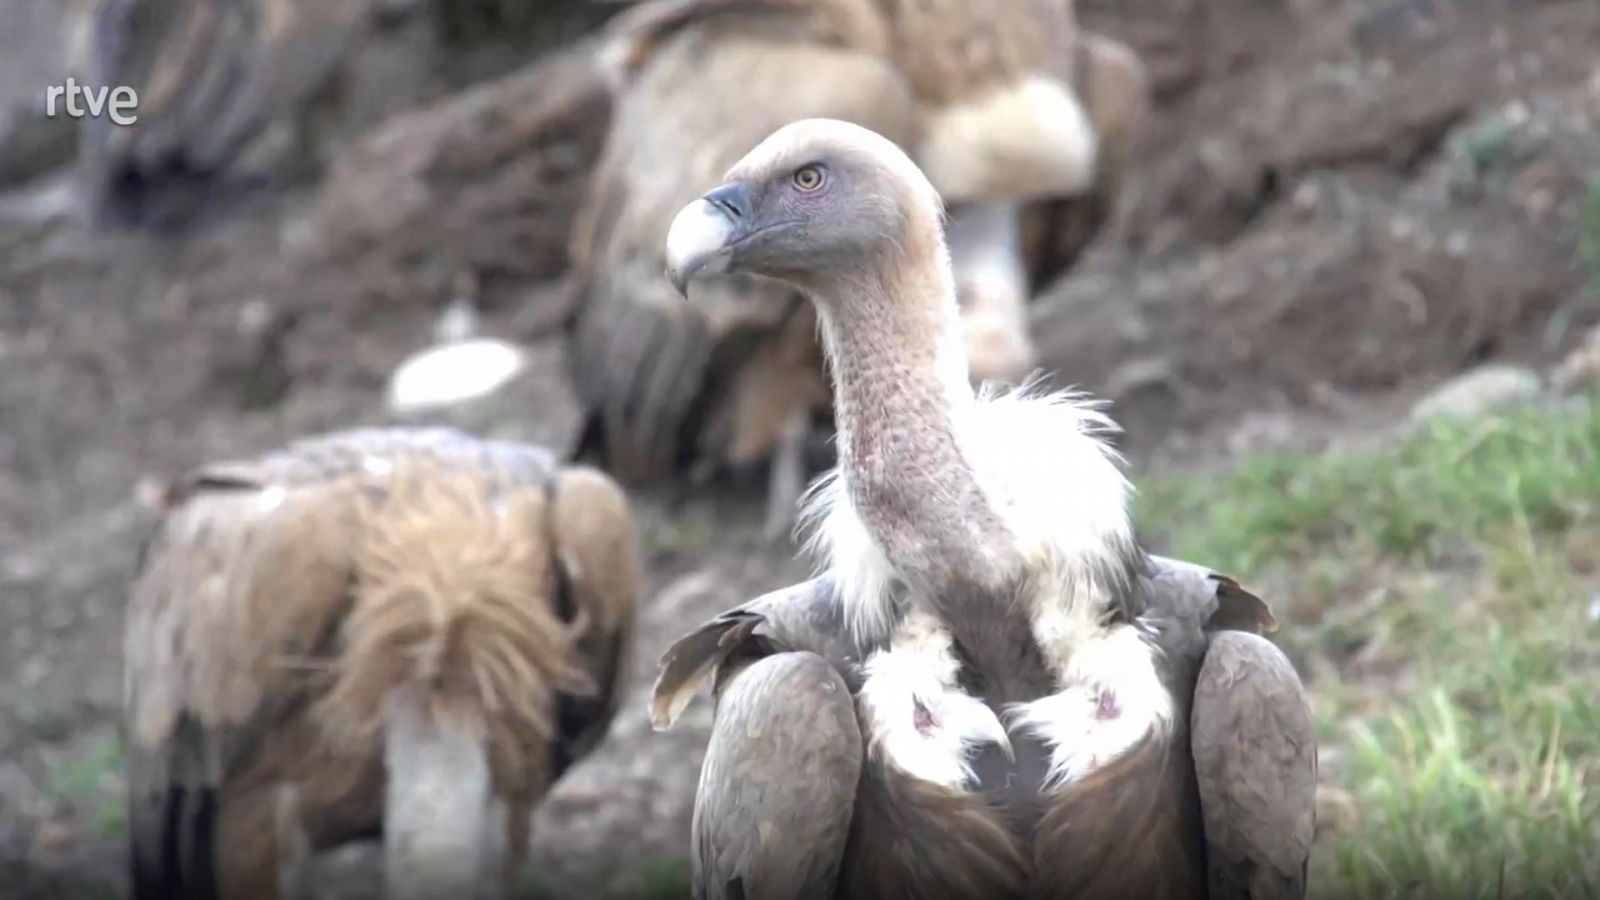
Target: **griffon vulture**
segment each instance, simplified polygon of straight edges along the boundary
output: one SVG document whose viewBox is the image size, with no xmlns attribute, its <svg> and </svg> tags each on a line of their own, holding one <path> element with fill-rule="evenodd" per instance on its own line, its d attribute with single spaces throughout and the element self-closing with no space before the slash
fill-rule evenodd
<svg viewBox="0 0 1600 900">
<path fill-rule="evenodd" d="M 1035 363 L 1024 307 L 1030 290 L 1065 265 L 1108 207 L 1149 101 L 1143 69 L 1125 46 L 1077 30 L 1070 0 L 891 2 L 887 0 L 652 0 L 613 21 L 604 57 L 618 89 L 612 124 L 572 241 L 576 379 L 590 417 L 580 452 L 601 456 L 610 471 L 626 479 L 652 479 L 687 470 L 695 476 L 772 461 L 769 535 L 787 528 L 804 479 L 802 458 L 813 424 L 829 415 L 830 389 L 817 343 L 814 313 L 790 285 L 745 276 L 699 285 L 696 305 L 686 308 L 660 279 L 665 228 L 673 213 L 704 190 L 749 147 L 783 123 L 821 115 L 862 124 L 913 150 L 952 207 L 952 248 L 974 374 L 986 378 L 1019 379 Z"/>
<path fill-rule="evenodd" d="M 1145 554 L 1135 541 L 1126 509 L 1127 484 L 1104 434 L 1113 424 L 1078 395 L 972 390 L 936 190 L 894 142 L 851 123 L 812 119 L 780 128 L 672 221 L 666 249 L 671 280 L 680 287 L 711 272 L 767 275 L 793 286 L 817 308 L 834 383 L 841 461 L 806 499 L 820 577 L 730 610 L 677 642 L 665 655 L 651 710 L 658 727 L 669 726 L 706 676 L 713 675 L 718 708 L 693 815 L 692 858 L 696 898 L 1108 898 L 1301 897 L 1305 890 L 1316 768 L 1310 708 L 1291 664 L 1260 632 L 1274 624 L 1266 606 L 1230 579 L 1198 566 Z"/>
<path fill-rule="evenodd" d="M 632 610 L 642 578 L 629 504 L 612 480 L 590 469 L 562 468 L 539 448 L 481 441 L 449 429 L 354 430 L 303 440 L 256 459 L 205 466 L 170 485 L 163 498 L 168 510 L 143 555 L 125 627 L 125 715 L 134 897 L 304 898 L 311 854 L 359 837 L 382 835 L 387 898 L 496 897 L 525 854 L 530 809 L 565 768 L 593 748 L 609 725 L 629 647 Z"/>
</svg>

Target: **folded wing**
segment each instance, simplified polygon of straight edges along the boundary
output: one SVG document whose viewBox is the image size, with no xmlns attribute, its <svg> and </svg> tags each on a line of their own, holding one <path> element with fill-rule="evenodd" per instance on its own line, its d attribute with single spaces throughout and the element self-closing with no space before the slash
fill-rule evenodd
<svg viewBox="0 0 1600 900">
<path fill-rule="evenodd" d="M 1315 735 L 1310 709 L 1300 679 L 1284 654 L 1268 640 L 1249 630 L 1222 630 L 1214 633 L 1199 673 L 1191 716 L 1192 747 L 1203 810 L 1211 897 L 1255 900 L 1301 898 L 1306 894 L 1308 860 L 1315 829 L 1314 802 L 1317 771 Z"/>
<path fill-rule="evenodd" d="M 675 643 L 664 657 L 652 704 L 652 718 L 658 728 L 670 726 L 707 678 L 715 683 L 716 717 L 697 792 L 691 839 L 694 895 L 699 900 L 827 897 L 834 892 L 849 833 L 864 751 L 847 674 L 853 651 L 827 582 L 814 581 L 770 594 L 723 614 Z"/>
</svg>

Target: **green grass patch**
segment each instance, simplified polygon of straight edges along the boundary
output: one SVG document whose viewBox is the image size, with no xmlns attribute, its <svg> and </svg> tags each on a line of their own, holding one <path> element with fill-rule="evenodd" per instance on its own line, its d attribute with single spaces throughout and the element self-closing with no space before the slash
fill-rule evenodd
<svg viewBox="0 0 1600 900">
<path fill-rule="evenodd" d="M 620 873 L 603 886 L 587 888 L 585 895 L 600 900 L 684 900 L 691 895 L 691 880 L 688 862 L 680 858 L 641 864 L 635 871 Z M 516 900 L 551 900 L 572 896 L 572 889 L 557 884 L 531 871 L 524 874 L 513 894 Z"/>
<path fill-rule="evenodd" d="M 1447 144 L 1449 186 L 1456 197 L 1465 200 L 1476 199 L 1486 185 L 1498 185 L 1504 182 L 1508 172 L 1525 154 L 1525 137 L 1516 125 L 1498 117 L 1453 133 Z"/>
<path fill-rule="evenodd" d="M 51 796 L 69 805 L 79 820 L 85 823 L 95 837 L 105 840 L 121 840 L 126 836 L 127 826 L 125 796 L 121 780 L 123 754 L 120 740 L 112 735 L 93 740 L 84 746 L 51 758 L 46 767 L 45 790 Z"/>
<path fill-rule="evenodd" d="M 1148 479 L 1139 496 L 1140 521 L 1175 552 L 1233 570 L 1254 571 L 1270 560 L 1310 561 L 1334 548 L 1381 554 L 1413 564 L 1452 558 L 1465 549 L 1485 549 L 1518 535 L 1560 533 L 1592 518 L 1600 498 L 1600 416 L 1592 403 L 1561 412 L 1537 411 L 1479 420 L 1437 422 L 1413 438 L 1384 449 L 1322 455 L 1280 454 L 1248 460 L 1218 478 Z"/>
<path fill-rule="evenodd" d="M 1261 588 L 1286 623 L 1277 637 L 1301 665 L 1312 689 L 1322 745 L 1323 814 L 1313 866 L 1313 894 L 1321 897 L 1600 898 L 1600 631 L 1590 611 L 1600 592 L 1600 416 L 1592 402 L 1563 410 L 1530 411 L 1471 422 L 1440 423 L 1383 449 L 1264 457 L 1245 461 L 1221 476 L 1146 478 L 1139 515 L 1165 552 L 1217 566 Z"/>
</svg>

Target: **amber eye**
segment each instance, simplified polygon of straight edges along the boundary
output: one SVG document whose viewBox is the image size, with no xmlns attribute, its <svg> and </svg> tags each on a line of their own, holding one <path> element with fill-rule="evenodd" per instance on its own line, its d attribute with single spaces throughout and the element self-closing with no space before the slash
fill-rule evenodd
<svg viewBox="0 0 1600 900">
<path fill-rule="evenodd" d="M 823 169 L 815 165 L 807 165 L 797 170 L 793 176 L 793 182 L 798 189 L 805 192 L 812 192 L 821 187 L 824 181 Z"/>
</svg>

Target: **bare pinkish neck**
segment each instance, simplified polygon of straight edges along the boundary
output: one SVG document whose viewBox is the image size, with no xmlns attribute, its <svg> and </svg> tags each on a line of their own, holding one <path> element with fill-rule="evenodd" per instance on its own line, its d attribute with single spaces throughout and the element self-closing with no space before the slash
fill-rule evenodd
<svg viewBox="0 0 1600 900">
<path fill-rule="evenodd" d="M 938 266 L 907 265 L 903 257 L 877 269 L 838 275 L 815 291 L 835 386 L 834 398 L 842 475 L 858 515 L 900 573 L 937 598 L 955 584 L 997 588 L 1016 570 L 1012 537 L 982 489 L 964 446 L 962 428 L 975 404 L 950 270 L 940 253 Z"/>
</svg>

